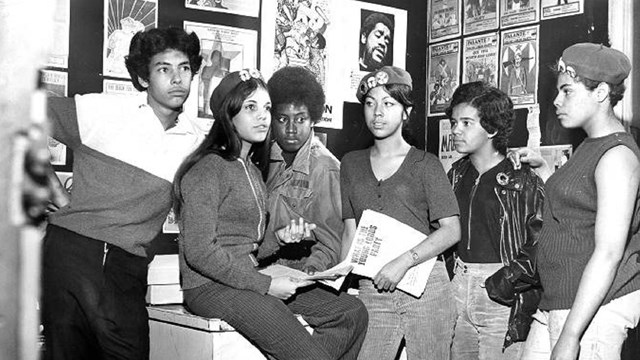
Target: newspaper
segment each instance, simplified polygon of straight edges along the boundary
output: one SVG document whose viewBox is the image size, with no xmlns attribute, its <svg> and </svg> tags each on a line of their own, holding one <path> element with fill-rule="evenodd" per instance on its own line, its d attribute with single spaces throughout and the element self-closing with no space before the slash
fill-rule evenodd
<svg viewBox="0 0 640 360">
<path fill-rule="evenodd" d="M 344 262 L 353 265 L 353 273 L 367 277 L 372 278 L 381 270 L 383 266 L 422 242 L 427 236 L 411 227 L 389 216 L 370 210 L 364 210 L 349 251 Z M 436 260 L 435 257 L 409 269 L 403 278 L 396 287 L 400 290 L 419 298 L 425 289 L 428 278 Z"/>
<path fill-rule="evenodd" d="M 302 271 L 278 264 L 274 264 L 260 270 L 261 273 L 274 277 L 278 277 L 289 276 L 297 279 L 313 281 L 334 280 L 345 277 L 354 268 L 350 264 L 341 263 L 327 270 L 310 275 Z"/>
</svg>

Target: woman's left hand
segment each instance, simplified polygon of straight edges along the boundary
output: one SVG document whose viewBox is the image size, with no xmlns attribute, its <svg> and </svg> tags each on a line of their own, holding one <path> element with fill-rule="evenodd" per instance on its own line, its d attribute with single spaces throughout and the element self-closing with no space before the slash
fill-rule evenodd
<svg viewBox="0 0 640 360">
<path fill-rule="evenodd" d="M 574 360 L 578 358 L 580 348 L 579 339 L 575 338 L 574 339 L 566 337 L 561 335 L 553 349 L 551 355 L 551 360 Z"/>
<path fill-rule="evenodd" d="M 412 265 L 412 260 L 405 255 L 407 254 L 403 254 L 385 265 L 376 275 L 373 280 L 377 290 L 393 292 L 395 290 L 396 286 L 404 276 L 408 270 Z"/>
</svg>

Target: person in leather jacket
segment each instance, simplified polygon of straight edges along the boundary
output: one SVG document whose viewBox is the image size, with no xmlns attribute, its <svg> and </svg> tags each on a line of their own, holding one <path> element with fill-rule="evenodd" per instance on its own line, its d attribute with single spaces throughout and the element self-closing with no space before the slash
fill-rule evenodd
<svg viewBox="0 0 640 360">
<path fill-rule="evenodd" d="M 452 347 L 452 359 L 514 359 L 518 357 L 522 343 L 526 338 L 541 292 L 540 281 L 535 269 L 535 249 L 539 232 L 542 226 L 542 213 L 544 198 L 544 182 L 529 166 L 515 170 L 506 156 L 506 148 L 515 117 L 512 101 L 505 93 L 482 82 L 473 82 L 462 85 L 455 91 L 450 105 L 446 112 L 450 120 L 456 150 L 466 156 L 454 163 L 448 174 L 459 204 L 462 236 L 455 250 L 455 267 L 453 281 L 456 292 L 457 317 Z"/>
</svg>

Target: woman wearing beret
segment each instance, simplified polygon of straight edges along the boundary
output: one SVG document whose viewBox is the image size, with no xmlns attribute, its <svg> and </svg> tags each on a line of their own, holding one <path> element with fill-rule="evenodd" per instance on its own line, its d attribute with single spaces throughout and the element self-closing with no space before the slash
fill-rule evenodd
<svg viewBox="0 0 640 360">
<path fill-rule="evenodd" d="M 243 70 L 226 75 L 212 94 L 210 106 L 216 120 L 204 141 L 185 161 L 177 172 L 174 182 L 174 204 L 181 232 L 179 240 L 181 279 L 185 304 L 194 313 L 201 316 L 219 318 L 227 322 L 264 352 L 278 359 L 355 359 L 363 341 L 367 318 L 363 304 L 354 297 L 344 294 L 340 296 L 327 291 L 322 292 L 306 286 L 311 283 L 286 276 L 274 277 L 261 273 L 256 268 L 267 220 L 265 187 L 260 172 L 251 159 L 258 159 L 258 165 L 264 165 L 265 140 L 268 136 L 271 119 L 271 103 L 266 84 L 257 70 Z M 276 235 L 284 242 L 298 241 L 314 227 L 301 221 L 276 231 Z M 313 335 L 309 334 L 293 314 L 300 314 L 314 329 Z"/>
<path fill-rule="evenodd" d="M 544 292 L 524 349 L 523 359 L 619 359 L 622 345 L 628 329 L 637 326 L 640 316 L 640 204 L 638 191 L 640 182 L 640 150 L 612 109 L 622 97 L 625 87 L 623 83 L 631 68 L 629 60 L 623 53 L 601 45 L 583 43 L 573 45 L 565 49 L 557 65 L 557 95 L 554 101 L 558 118 L 563 127 L 584 129 L 587 137 L 570 159 L 547 180 L 545 187 L 547 194 L 544 210 L 543 225 L 538 244 L 537 263 Z M 547 166 L 540 156 L 528 149 L 520 149 L 511 156 L 517 168 L 520 161 L 528 162 L 544 174 Z"/>
<path fill-rule="evenodd" d="M 356 95 L 363 106 L 365 122 L 374 137 L 374 145 L 368 149 L 351 152 L 343 156 L 341 170 L 341 186 L 343 217 L 346 223 L 343 238 L 343 257 L 347 253 L 364 209 L 370 209 L 394 218 L 428 235 L 421 243 L 385 265 L 373 279 L 360 279 L 359 296 L 369 311 L 369 326 L 359 359 L 394 359 L 402 339 L 405 339 L 408 358 L 413 359 L 448 359 L 452 336 L 455 306 L 452 289 L 443 261 L 437 260 L 423 294 L 418 299 L 395 288 L 410 267 L 437 256 L 459 240 L 460 232 L 457 203 L 443 169 L 436 157 L 412 146 L 403 138 L 403 130 L 408 121 L 413 105 L 411 98 L 412 83 L 409 73 L 396 67 L 386 66 L 367 75 L 362 79 Z M 400 244 L 404 240 L 399 237 L 396 241 Z"/>
</svg>

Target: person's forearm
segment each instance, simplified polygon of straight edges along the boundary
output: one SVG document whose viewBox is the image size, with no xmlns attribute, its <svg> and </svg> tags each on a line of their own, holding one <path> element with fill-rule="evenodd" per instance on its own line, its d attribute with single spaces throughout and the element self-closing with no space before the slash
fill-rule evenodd
<svg viewBox="0 0 640 360">
<path fill-rule="evenodd" d="M 419 244 L 412 249 L 416 253 L 418 254 L 418 259 L 413 263 L 421 263 L 437 256 L 455 244 L 460 240 L 460 228 L 456 216 L 456 220 L 443 225 L 437 230 L 432 233 Z"/>
</svg>

